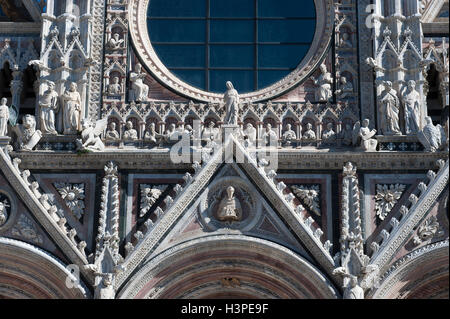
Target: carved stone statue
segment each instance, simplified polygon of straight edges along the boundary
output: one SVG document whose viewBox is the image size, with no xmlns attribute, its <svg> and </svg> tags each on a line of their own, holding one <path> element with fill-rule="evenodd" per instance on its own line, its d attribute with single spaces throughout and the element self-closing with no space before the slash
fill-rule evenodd
<svg viewBox="0 0 450 319">
<path fill-rule="evenodd" d="M 9 206 L 7 200 L 2 201 L 4 202 L 0 201 L 0 227 L 4 225 L 6 222 L 8 218 L 7 206 L 8 208 Z"/>
<path fill-rule="evenodd" d="M 397 93 L 392 87 L 392 82 L 388 81 L 385 81 L 384 84 L 385 89 L 381 95 L 379 99 L 379 108 L 381 128 L 381 133 L 384 135 L 401 135 L 399 124 L 399 119 L 400 101 L 397 95 Z"/>
<path fill-rule="evenodd" d="M 402 94 L 402 98 L 404 106 L 405 124 L 405 134 L 415 134 L 419 131 L 420 123 L 420 114 L 421 98 L 419 93 L 415 90 L 416 82 L 412 80 L 410 80 L 407 87 Z"/>
<path fill-rule="evenodd" d="M 10 114 L 10 110 L 8 106 L 6 105 L 7 101 L 7 99 L 6 98 L 2 98 L 0 104 L 0 137 L 5 136 L 7 136 L 8 120 L 9 122 Z"/>
<path fill-rule="evenodd" d="M 208 142 L 211 142 L 218 139 L 219 135 L 219 129 L 215 127 L 215 123 L 212 121 L 210 121 L 208 127 L 205 127 L 203 130 L 202 134 L 202 138 Z"/>
<path fill-rule="evenodd" d="M 148 99 L 148 95 L 149 89 L 148 85 L 144 84 L 143 80 L 145 79 L 146 75 L 146 74 L 142 72 L 142 67 L 140 64 L 136 64 L 135 69 L 135 71 L 130 74 L 130 80 L 132 83 L 132 91 L 134 95 L 134 100 L 140 102 L 149 100 Z"/>
<path fill-rule="evenodd" d="M 238 124 L 239 102 L 239 96 L 237 90 L 235 90 L 233 84 L 229 81 L 227 81 L 226 84 L 227 90 L 224 95 L 225 110 L 226 110 L 225 124 L 236 125 Z"/>
<path fill-rule="evenodd" d="M 98 299 L 114 299 L 115 297 L 115 292 L 113 284 L 113 274 L 105 274 L 102 279 L 99 285 L 96 289 L 95 294 L 95 298 Z"/>
<path fill-rule="evenodd" d="M 40 113 L 40 129 L 43 134 L 51 134 L 56 135 L 57 133 L 55 126 L 55 113 L 59 111 L 58 94 L 54 89 L 55 85 L 53 81 L 47 81 L 48 89 L 41 95 L 39 99 Z"/>
<path fill-rule="evenodd" d="M 255 145 L 256 143 L 257 135 L 257 131 L 250 122 L 246 126 L 245 130 L 243 132 L 244 134 L 244 138 L 247 137 L 247 142 L 251 145 Z"/>
<path fill-rule="evenodd" d="M 372 138 L 376 133 L 376 129 L 370 130 L 369 127 L 369 119 L 364 119 L 361 126 L 359 121 L 355 123 L 353 131 L 353 146 L 359 146 L 361 150 L 366 151 L 376 151 L 376 149 L 378 142 L 377 140 Z"/>
<path fill-rule="evenodd" d="M 240 221 L 242 218 L 242 209 L 239 200 L 234 197 L 235 190 L 232 186 L 228 186 L 226 190 L 227 196 L 221 200 L 218 210 L 217 215 L 218 220 L 223 221 Z"/>
<path fill-rule="evenodd" d="M 422 130 L 418 132 L 417 136 L 419 140 L 422 144 L 427 152 L 435 152 L 439 150 L 446 145 L 446 136 L 444 128 L 439 124 L 435 126 L 433 125 L 431 117 L 428 116 L 425 118 L 426 124 Z"/>
<path fill-rule="evenodd" d="M 348 286 L 345 288 L 343 296 L 344 299 L 364 299 L 364 291 L 358 284 L 358 280 L 356 276 L 351 276 L 350 279 Z"/>
<path fill-rule="evenodd" d="M 340 98 L 344 98 L 348 96 L 348 94 L 352 94 L 354 91 L 354 89 L 352 83 L 347 81 L 346 77 L 342 76 L 340 79 L 340 89 L 337 90 L 336 93 Z"/>
<path fill-rule="evenodd" d="M 36 121 L 34 116 L 29 114 L 25 114 L 22 119 L 22 124 L 17 125 L 13 128 L 18 137 L 19 149 L 23 151 L 30 151 L 37 145 L 39 141 L 42 137 L 42 133 L 40 130 L 36 130 Z"/>
<path fill-rule="evenodd" d="M 100 137 L 100 136 L 105 129 L 107 125 L 107 118 L 98 121 L 94 124 L 88 119 L 83 119 L 82 124 L 82 131 L 81 135 L 82 139 L 77 141 L 77 145 L 79 150 L 83 150 L 102 151 L 105 149 L 105 146 Z"/>
<path fill-rule="evenodd" d="M 77 84 L 74 82 L 72 82 L 68 91 L 63 94 L 62 99 L 64 103 L 64 118 L 63 122 L 64 130 L 64 134 L 75 134 L 81 130 L 81 121 L 80 123 L 81 115 L 81 97 L 77 90 Z"/>
<path fill-rule="evenodd" d="M 348 33 L 343 33 L 339 43 L 339 46 L 343 48 L 351 48 L 353 46 Z"/>
<path fill-rule="evenodd" d="M 272 127 L 270 123 L 267 123 L 265 132 L 263 133 L 262 138 L 263 139 L 266 146 L 276 146 L 278 141 L 278 138 L 276 132 L 272 130 Z"/>
<path fill-rule="evenodd" d="M 117 130 L 116 129 L 116 124 L 115 122 L 111 122 L 109 125 L 109 127 L 106 133 L 106 139 L 112 140 L 116 140 L 120 139 L 120 136 Z"/>
<path fill-rule="evenodd" d="M 323 143 L 328 145 L 333 144 L 336 142 L 336 134 L 333 129 L 333 123 L 328 123 L 327 125 L 327 129 L 323 132 L 322 137 L 322 139 Z"/>
<path fill-rule="evenodd" d="M 291 128 L 291 124 L 287 124 L 286 126 L 286 130 L 283 134 L 282 137 L 282 141 L 284 145 L 289 146 L 293 143 L 291 142 L 294 141 L 297 137 L 296 138 L 296 134 Z"/>
<path fill-rule="evenodd" d="M 119 77 L 115 76 L 112 83 L 108 85 L 108 93 L 114 95 L 120 94 L 122 91 L 121 84 L 118 82 L 120 81 Z"/>
<path fill-rule="evenodd" d="M 350 124 L 346 124 L 344 129 L 341 133 L 342 144 L 345 146 L 351 146 L 353 142 L 353 137 L 352 139 L 353 132 Z"/>
<path fill-rule="evenodd" d="M 120 35 L 118 33 L 114 33 L 113 35 L 107 43 L 107 47 L 112 50 L 117 50 L 122 48 L 122 44 L 124 41 L 124 39 L 120 39 Z"/>
<path fill-rule="evenodd" d="M 314 84 L 318 87 L 315 92 L 315 97 L 316 101 L 321 102 L 329 101 L 332 96 L 332 89 L 333 79 L 331 73 L 328 72 L 325 64 L 322 64 L 320 67 L 321 74 L 316 80 L 315 77 L 311 77 L 312 80 Z"/>
<path fill-rule="evenodd" d="M 150 123 L 149 128 L 145 133 L 144 138 L 144 140 L 149 141 L 155 143 L 157 143 L 157 138 L 159 134 L 156 131 L 155 123 Z"/>
<path fill-rule="evenodd" d="M 126 140 L 137 140 L 138 138 L 137 129 L 136 131 L 133 127 L 133 123 L 131 121 L 127 121 L 126 124 L 126 129 L 123 135 L 123 138 Z"/>
<path fill-rule="evenodd" d="M 314 140 L 316 139 L 316 135 L 312 128 L 313 127 L 311 123 L 307 123 L 306 126 L 306 130 L 303 135 L 303 139 L 306 140 Z"/>
</svg>

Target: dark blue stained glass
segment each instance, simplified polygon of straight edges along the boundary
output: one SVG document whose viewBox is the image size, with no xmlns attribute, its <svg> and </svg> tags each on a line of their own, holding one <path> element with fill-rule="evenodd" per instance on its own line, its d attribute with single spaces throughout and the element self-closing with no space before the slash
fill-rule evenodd
<svg viewBox="0 0 450 319">
<path fill-rule="evenodd" d="M 210 23 L 210 42 L 254 42 L 255 32 L 255 24 L 254 20 L 212 20 Z"/>
<path fill-rule="evenodd" d="M 258 0 L 258 13 L 259 17 L 280 17 L 291 18 L 295 17 L 306 18 L 315 18 L 316 16 L 314 1 L 296 0 Z"/>
<path fill-rule="evenodd" d="M 309 48 L 309 45 L 258 45 L 258 64 L 260 68 L 288 68 L 292 70 L 296 68 L 299 63 L 303 58 L 306 54 Z"/>
<path fill-rule="evenodd" d="M 215 92 L 222 93 L 226 91 L 226 81 L 232 81 L 235 88 L 240 92 L 249 92 L 254 90 L 254 71 L 232 70 L 211 70 L 209 74 L 210 80 L 210 91 Z"/>
<path fill-rule="evenodd" d="M 299 42 L 308 43 L 312 42 L 314 36 L 315 30 L 315 21 L 301 20 L 259 20 L 258 23 L 259 32 L 258 35 L 260 42 Z"/>
<path fill-rule="evenodd" d="M 232 17 L 230 18 L 239 17 L 251 17 L 251 18 L 255 17 L 255 13 L 254 0 L 210 0 L 210 13 L 211 17 Z"/>
<path fill-rule="evenodd" d="M 307 53 L 314 36 L 316 26 L 314 0 L 165 0 L 150 0 L 148 22 L 149 34 L 156 53 L 166 67 L 182 80 L 196 87 L 213 92 L 221 93 L 225 92 L 225 82 L 231 80 L 241 94 L 266 87 L 280 80 L 295 69 Z"/>
<path fill-rule="evenodd" d="M 210 67 L 214 68 L 221 67 L 231 67 L 250 68 L 254 68 L 255 61 L 254 56 L 254 45 L 210 45 Z"/>
<path fill-rule="evenodd" d="M 148 25 L 151 42 L 205 42 L 206 38 L 206 20 L 150 20 Z"/>
<path fill-rule="evenodd" d="M 205 16 L 206 10 L 206 0 L 151 0 L 149 8 L 149 16 L 154 17 L 201 17 Z"/>
<path fill-rule="evenodd" d="M 276 82 L 288 75 L 290 72 L 289 70 L 285 71 L 277 70 L 261 70 L 259 71 L 258 72 L 258 89 L 261 89 L 271 85 Z"/>
<path fill-rule="evenodd" d="M 200 89 L 204 89 L 205 87 L 205 71 L 203 70 L 177 70 L 179 69 L 173 70 L 172 68 L 171 72 L 175 74 L 177 77 L 193 86 L 198 88 Z"/>
<path fill-rule="evenodd" d="M 186 67 L 186 61 L 190 61 L 188 67 L 194 67 L 203 68 L 205 64 L 205 57 L 206 53 L 204 45 L 174 45 L 158 44 L 154 44 L 153 46 L 157 54 L 161 59 L 165 66 L 169 68 Z"/>
</svg>

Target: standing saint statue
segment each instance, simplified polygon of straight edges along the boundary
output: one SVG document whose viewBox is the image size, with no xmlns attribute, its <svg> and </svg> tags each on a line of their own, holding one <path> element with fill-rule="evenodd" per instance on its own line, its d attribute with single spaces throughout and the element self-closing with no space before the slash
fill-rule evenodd
<svg viewBox="0 0 450 319">
<path fill-rule="evenodd" d="M 399 119 L 400 101 L 395 90 L 394 90 L 390 81 L 386 81 L 383 83 L 385 88 L 379 99 L 380 103 L 380 109 L 381 133 L 384 135 L 401 135 L 399 124 Z"/>
<path fill-rule="evenodd" d="M 419 131 L 420 115 L 420 94 L 415 90 L 416 82 L 411 79 L 408 83 L 407 87 L 404 91 L 402 95 L 402 99 L 404 104 L 405 120 L 405 134 L 415 134 Z"/>
<path fill-rule="evenodd" d="M 77 89 L 77 85 L 74 81 L 70 85 L 69 90 L 63 94 L 62 99 L 64 104 L 63 123 L 64 130 L 64 134 L 75 134 L 79 131 L 81 131 L 81 125 L 80 121 L 81 117 L 81 97 Z"/>
<path fill-rule="evenodd" d="M 227 81 L 226 84 L 227 90 L 224 95 L 224 99 L 225 107 L 226 111 L 225 124 L 236 125 L 238 124 L 239 100 L 239 96 L 237 90 L 235 90 L 233 84 L 229 81 Z"/>
<path fill-rule="evenodd" d="M 57 133 L 55 126 L 55 113 L 58 112 L 59 106 L 58 99 L 58 95 L 54 88 L 55 86 L 54 82 L 48 80 L 47 82 L 48 89 L 41 95 L 39 100 L 40 112 L 40 129 L 43 134 L 51 134 L 56 135 Z"/>
<path fill-rule="evenodd" d="M 8 106 L 7 105 L 7 100 L 6 98 L 2 98 L 1 100 L 0 107 L 0 137 L 6 136 L 7 135 L 8 123 L 10 116 L 10 110 Z"/>
<path fill-rule="evenodd" d="M 322 64 L 320 67 L 321 74 L 316 80 L 315 77 L 311 77 L 312 80 L 314 84 L 318 87 L 315 92 L 315 98 L 317 102 L 325 102 L 331 99 L 332 95 L 332 89 L 333 79 L 331 73 L 328 72 L 325 64 Z"/>
<path fill-rule="evenodd" d="M 132 83 L 131 88 L 132 86 L 132 91 L 134 94 L 134 100 L 140 102 L 147 101 L 148 99 L 148 95 L 149 89 L 148 85 L 144 84 L 143 80 L 145 79 L 146 75 L 146 74 L 142 72 L 142 67 L 140 64 L 136 64 L 134 72 L 131 72 L 130 76 L 130 80 Z"/>
</svg>

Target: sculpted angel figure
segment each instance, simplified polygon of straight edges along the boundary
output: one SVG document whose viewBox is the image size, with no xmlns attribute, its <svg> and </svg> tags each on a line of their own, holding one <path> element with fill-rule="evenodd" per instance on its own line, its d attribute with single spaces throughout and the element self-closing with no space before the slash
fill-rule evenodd
<svg viewBox="0 0 450 319">
<path fill-rule="evenodd" d="M 420 94 L 415 90 L 416 82 L 411 79 L 408 83 L 407 88 L 403 91 L 402 98 L 404 106 L 405 128 L 405 134 L 415 134 L 419 131 L 420 115 Z"/>
<path fill-rule="evenodd" d="M 237 90 L 235 90 L 233 84 L 229 81 L 227 81 L 226 84 L 227 90 L 224 95 L 224 100 L 226 112 L 226 116 L 225 121 L 226 124 L 237 125 L 238 123 L 239 101 L 239 96 Z"/>
<path fill-rule="evenodd" d="M 242 209 L 239 200 L 236 199 L 234 195 L 235 190 L 233 186 L 228 186 L 226 190 L 226 196 L 220 202 L 217 214 L 217 218 L 221 221 L 237 221 L 241 220 L 242 216 Z"/>
<path fill-rule="evenodd" d="M 331 73 L 328 72 L 325 63 L 320 66 L 321 75 L 316 79 L 315 77 L 311 77 L 312 80 L 315 85 L 318 86 L 315 93 L 315 97 L 316 101 L 321 102 L 329 101 L 332 96 L 332 89 L 333 79 Z"/>
<path fill-rule="evenodd" d="M 383 83 L 385 88 L 379 99 L 380 103 L 379 109 L 381 120 L 381 133 L 384 135 L 401 135 L 399 124 L 400 101 L 395 90 L 394 90 L 390 81 L 386 81 Z"/>
<path fill-rule="evenodd" d="M 55 113 L 59 111 L 58 94 L 54 89 L 55 85 L 53 81 L 47 81 L 47 85 L 48 89 L 41 95 L 39 100 L 40 112 L 40 129 L 43 134 L 51 134 L 56 135 L 57 133 L 55 126 Z"/>
<path fill-rule="evenodd" d="M 444 128 L 439 124 L 435 126 L 432 121 L 431 117 L 428 116 L 425 118 L 426 124 L 424 127 L 417 135 L 418 139 L 422 144 L 427 152 L 435 152 L 441 149 L 446 143 L 446 134 Z"/>
<path fill-rule="evenodd" d="M 376 133 L 376 129 L 370 130 L 369 125 L 369 120 L 365 119 L 362 123 L 362 127 L 359 121 L 355 123 L 353 131 L 353 145 L 358 146 L 364 151 L 376 151 L 376 149 L 378 142 L 377 140 L 372 138 Z"/>
<path fill-rule="evenodd" d="M 63 94 L 62 99 L 64 103 L 64 118 L 63 122 L 64 126 L 64 134 L 75 134 L 81 130 L 81 125 L 80 121 L 81 115 L 81 97 L 77 89 L 77 84 L 74 82 L 72 82 L 68 90 Z"/>
<path fill-rule="evenodd" d="M 82 124 L 82 131 L 81 135 L 82 139 L 77 139 L 77 145 L 79 150 L 85 150 L 102 151 L 106 148 L 100 137 L 101 133 L 106 129 L 107 123 L 107 118 L 103 118 L 105 119 L 100 120 L 93 124 L 90 119 L 83 119 Z"/>
<path fill-rule="evenodd" d="M 140 102 L 148 100 L 148 95 L 149 89 L 148 85 L 144 84 L 143 80 L 145 79 L 146 75 L 146 74 L 142 72 L 142 67 L 140 64 L 136 64 L 134 72 L 131 72 L 130 76 L 130 80 L 132 83 L 132 88 L 134 95 L 134 100 Z"/>
</svg>

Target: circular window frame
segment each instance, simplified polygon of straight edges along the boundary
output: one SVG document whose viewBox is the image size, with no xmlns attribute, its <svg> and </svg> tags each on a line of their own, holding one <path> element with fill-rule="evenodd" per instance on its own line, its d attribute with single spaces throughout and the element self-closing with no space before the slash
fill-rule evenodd
<svg viewBox="0 0 450 319">
<path fill-rule="evenodd" d="M 151 0 L 131 0 L 129 4 L 129 13 L 130 17 L 129 22 L 131 39 L 139 59 L 144 67 L 160 82 L 165 86 L 180 94 L 193 100 L 210 103 L 219 102 L 223 101 L 223 94 L 210 92 L 194 87 L 180 79 L 168 69 L 161 61 L 157 55 L 151 43 L 147 28 L 147 17 L 148 7 Z M 240 95 L 241 102 L 248 103 L 258 102 L 271 99 L 281 95 L 302 82 L 320 65 L 326 54 L 332 38 L 334 19 L 334 8 L 332 0 L 314 0 L 316 9 L 316 25 L 315 34 L 309 50 L 296 69 L 282 79 L 269 86 L 259 90 Z"/>
</svg>

